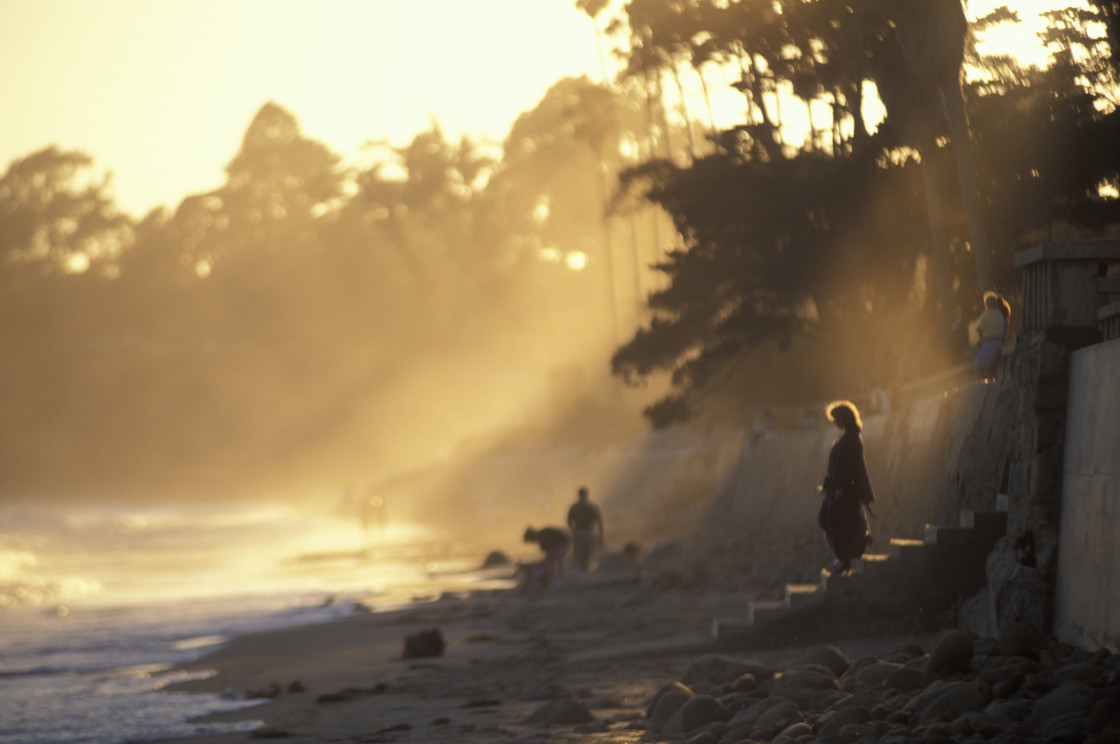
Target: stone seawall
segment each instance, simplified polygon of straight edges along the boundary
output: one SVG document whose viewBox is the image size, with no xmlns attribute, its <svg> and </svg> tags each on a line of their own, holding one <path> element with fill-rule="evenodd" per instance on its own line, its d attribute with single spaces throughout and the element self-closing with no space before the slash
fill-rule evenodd
<svg viewBox="0 0 1120 744">
<path fill-rule="evenodd" d="M 1074 353 L 1070 373 L 1070 400 L 1067 418 L 1055 606 L 1055 635 L 1062 641 L 1091 649 L 1104 646 L 1114 653 L 1120 652 L 1120 385 L 1120 340 L 1092 346 Z"/>
</svg>

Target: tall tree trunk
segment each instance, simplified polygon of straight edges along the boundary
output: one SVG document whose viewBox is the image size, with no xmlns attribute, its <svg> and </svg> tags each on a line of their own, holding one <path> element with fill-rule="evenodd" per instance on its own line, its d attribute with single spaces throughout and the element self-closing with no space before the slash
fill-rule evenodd
<svg viewBox="0 0 1120 744">
<path fill-rule="evenodd" d="M 993 288 L 993 279 L 991 261 L 991 252 L 983 217 L 975 174 L 970 132 L 962 91 L 958 81 L 958 85 L 946 84 L 942 91 L 950 134 L 956 161 L 960 190 L 968 224 L 978 289 L 981 293 Z"/>
<path fill-rule="evenodd" d="M 870 139 L 862 109 L 863 97 L 863 80 L 859 80 L 854 84 L 846 97 L 849 112 L 853 119 L 853 131 L 852 150 L 853 154 L 861 152 Z"/>
<path fill-rule="evenodd" d="M 950 305 L 950 272 L 948 262 L 948 244 L 946 239 L 938 169 L 935 161 L 937 150 L 936 142 L 927 124 L 923 123 L 920 139 L 922 143 L 920 148 L 921 164 L 927 202 L 928 218 L 931 237 L 931 261 L 933 270 L 937 307 L 935 315 L 940 332 L 939 339 L 944 339 L 949 329 L 947 311 Z"/>
<path fill-rule="evenodd" d="M 714 133 L 716 129 L 710 95 L 709 89 L 702 71 L 702 65 L 697 64 L 695 68 L 701 87 L 704 100 L 709 121 L 710 132 Z"/>
<path fill-rule="evenodd" d="M 746 104 L 745 118 L 748 123 L 754 122 L 754 109 L 755 103 L 753 95 L 753 85 L 751 81 L 752 74 L 746 61 L 748 59 L 744 49 L 740 47 L 737 57 L 739 65 L 741 80 L 743 84 L 742 92 L 744 96 Z"/>
</svg>

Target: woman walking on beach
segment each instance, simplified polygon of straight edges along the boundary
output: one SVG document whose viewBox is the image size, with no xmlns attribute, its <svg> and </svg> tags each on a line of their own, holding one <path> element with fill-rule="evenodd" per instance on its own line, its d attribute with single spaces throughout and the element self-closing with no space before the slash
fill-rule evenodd
<svg viewBox="0 0 1120 744">
<path fill-rule="evenodd" d="M 824 494 L 818 519 L 837 558 L 828 570 L 834 574 L 850 570 L 851 560 L 861 557 L 870 542 L 870 531 L 866 508 L 875 498 L 866 467 L 861 434 L 862 424 L 858 410 L 852 402 L 840 401 L 829 405 L 826 415 L 844 432 L 830 451 L 827 474 L 820 489 Z"/>
</svg>

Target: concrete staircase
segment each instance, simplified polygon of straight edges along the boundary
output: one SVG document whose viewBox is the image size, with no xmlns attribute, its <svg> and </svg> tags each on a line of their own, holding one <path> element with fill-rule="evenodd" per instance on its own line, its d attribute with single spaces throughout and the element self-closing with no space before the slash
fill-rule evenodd
<svg viewBox="0 0 1120 744">
<path fill-rule="evenodd" d="M 852 569 L 844 575 L 831 575 L 822 568 L 818 583 L 802 584 L 787 584 L 783 599 L 750 599 L 745 617 L 716 617 L 712 623 L 712 635 L 719 640 L 741 639 L 768 623 L 778 621 L 804 609 L 827 602 L 829 598 L 855 590 L 879 576 L 888 576 L 921 587 L 923 594 L 936 601 L 947 596 L 963 597 L 973 593 L 985 584 L 985 559 L 996 541 L 1005 534 L 1007 525 L 1007 495 L 1001 493 L 996 500 L 996 508 L 989 510 L 961 510 L 959 525 L 926 525 L 923 540 L 891 538 L 888 554 L 867 554 L 852 563 Z"/>
</svg>

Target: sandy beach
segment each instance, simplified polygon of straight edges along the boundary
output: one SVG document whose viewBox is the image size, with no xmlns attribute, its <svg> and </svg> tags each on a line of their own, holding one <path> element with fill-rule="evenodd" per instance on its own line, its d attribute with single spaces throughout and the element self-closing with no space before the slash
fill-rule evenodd
<svg viewBox="0 0 1120 744">
<path fill-rule="evenodd" d="M 740 655 L 780 670 L 817 644 L 833 644 L 852 658 L 867 652 L 882 654 L 909 644 L 929 645 L 929 628 L 895 634 L 896 627 L 812 623 L 772 630 L 735 649 L 720 646 L 710 632 L 713 617 L 742 615 L 749 595 L 700 589 L 656 589 L 628 577 L 543 593 L 501 589 L 447 597 L 388 612 L 360 612 L 337 622 L 240 637 L 188 668 L 214 670 L 212 677 L 178 685 L 175 689 L 269 695 L 269 702 L 212 720 L 259 720 L 264 725 L 254 731 L 192 739 L 213 744 L 244 741 L 250 738 L 281 738 L 293 742 L 492 742 L 637 741 L 647 734 L 647 706 L 658 689 L 678 679 L 693 660 L 707 653 Z M 402 659 L 405 637 L 437 628 L 447 644 L 440 657 Z M 572 700 L 590 712 L 593 720 L 566 724 L 560 701 Z"/>
</svg>

